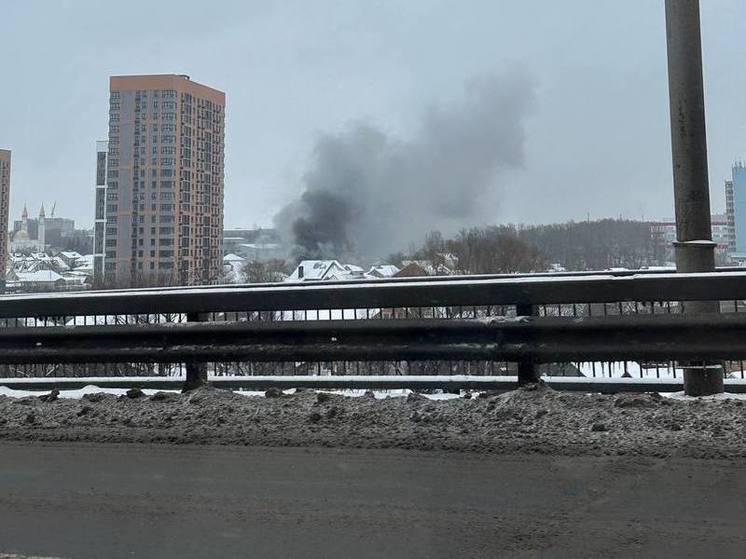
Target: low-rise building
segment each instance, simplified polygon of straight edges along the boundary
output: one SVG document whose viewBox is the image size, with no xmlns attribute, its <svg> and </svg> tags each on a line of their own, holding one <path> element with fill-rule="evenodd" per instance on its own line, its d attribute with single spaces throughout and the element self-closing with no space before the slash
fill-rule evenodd
<svg viewBox="0 0 746 559">
<path fill-rule="evenodd" d="M 247 260 L 235 254 L 228 254 L 223 257 L 223 274 L 222 283 L 243 283 L 243 268 Z"/>
<path fill-rule="evenodd" d="M 669 218 L 662 220 L 649 222 L 653 254 L 655 258 L 660 264 L 675 262 L 674 243 L 677 239 L 675 219 Z M 726 215 L 714 213 L 711 217 L 712 231 L 712 239 L 716 244 L 716 257 L 723 260 L 730 251 L 730 247 L 732 243 L 730 227 Z"/>
<path fill-rule="evenodd" d="M 397 266 L 388 264 L 379 264 L 371 267 L 367 273 L 368 277 L 382 279 L 394 277 L 400 270 Z"/>
<path fill-rule="evenodd" d="M 336 260 L 305 260 L 300 262 L 295 269 L 285 281 L 290 282 L 336 281 L 349 280 L 358 280 L 367 279 L 363 268 L 356 265 L 348 264 L 343 264 Z"/>
<path fill-rule="evenodd" d="M 69 253 L 65 259 L 60 255 L 52 256 L 41 251 L 31 253 L 15 253 L 10 256 L 8 270 L 5 276 L 6 282 L 6 291 L 13 292 L 68 291 L 90 289 L 93 277 L 92 255 L 84 256 L 80 255 L 76 258 L 71 258 Z"/>
<path fill-rule="evenodd" d="M 287 247 L 283 244 L 280 236 L 275 229 L 267 228 L 257 228 L 253 229 L 228 229 L 223 232 L 223 246 L 224 254 L 235 254 L 244 258 L 248 261 L 259 262 L 266 262 L 272 260 L 284 260 L 288 255 Z"/>
</svg>

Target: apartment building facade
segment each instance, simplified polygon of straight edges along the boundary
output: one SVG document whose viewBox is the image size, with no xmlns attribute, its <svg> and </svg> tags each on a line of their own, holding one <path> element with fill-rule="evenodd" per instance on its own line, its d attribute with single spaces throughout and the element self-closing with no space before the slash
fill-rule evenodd
<svg viewBox="0 0 746 559">
<path fill-rule="evenodd" d="M 222 246 L 224 179 L 225 93 L 195 82 L 185 75 L 114 76 L 110 78 L 110 94 L 108 150 L 104 161 L 97 155 L 97 184 L 101 164 L 107 169 L 105 185 L 97 185 L 97 192 L 106 200 L 101 214 L 97 198 L 97 222 L 103 224 L 103 255 L 101 262 L 106 283 L 119 285 L 168 284 L 196 285 L 216 282 L 222 270 Z"/>
<path fill-rule="evenodd" d="M 93 254 L 94 282 L 98 284 L 104 284 L 104 270 L 106 214 L 106 193 L 107 175 L 108 141 L 97 141 L 96 146 L 95 199 L 94 234 L 93 245 Z"/>
<path fill-rule="evenodd" d="M 9 209 L 10 187 L 11 159 L 11 151 L 0 149 L 0 263 L 2 274 L 0 274 L 0 285 L 4 285 L 6 271 L 8 263 L 8 251 L 9 241 L 8 237 L 9 229 Z"/>
<path fill-rule="evenodd" d="M 733 180 L 726 180 L 725 183 L 726 205 L 726 214 L 728 243 L 728 252 L 733 254 L 736 250 L 735 216 L 735 209 L 734 186 Z"/>
<path fill-rule="evenodd" d="M 746 166 L 742 161 L 737 161 L 732 168 L 732 176 L 730 181 L 726 182 L 726 209 L 728 221 L 732 223 L 733 252 L 731 256 L 735 259 L 742 261 L 746 258 Z"/>
</svg>

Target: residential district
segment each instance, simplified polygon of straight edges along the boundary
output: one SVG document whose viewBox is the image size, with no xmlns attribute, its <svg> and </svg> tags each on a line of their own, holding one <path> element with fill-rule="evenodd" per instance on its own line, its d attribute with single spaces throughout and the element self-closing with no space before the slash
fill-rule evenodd
<svg viewBox="0 0 746 559">
<path fill-rule="evenodd" d="M 225 94 L 181 74 L 111 76 L 109 91 L 108 139 L 97 143 L 92 168 L 93 228 L 76 228 L 74 220 L 56 215 L 65 211 L 52 200 L 34 201 L 39 212 L 32 216 L 26 206 L 10 227 L 11 151 L 0 149 L 0 262 L 6 263 L 3 291 L 13 293 L 163 285 L 190 285 L 224 283 L 297 282 L 378 279 L 405 276 L 445 275 L 480 272 L 460 263 L 458 255 L 445 250 L 423 257 L 415 253 L 361 265 L 332 259 L 310 260 L 294 252 L 292 244 L 273 228 L 225 229 L 223 221 L 225 129 Z M 712 216 L 712 235 L 719 265 L 746 265 L 746 166 L 737 161 L 725 183 L 726 213 Z M 673 244 L 676 238 L 674 219 L 638 222 L 644 229 L 645 254 L 632 265 L 645 267 L 673 265 Z M 560 270 L 577 265 L 550 253 L 538 270 Z"/>
</svg>

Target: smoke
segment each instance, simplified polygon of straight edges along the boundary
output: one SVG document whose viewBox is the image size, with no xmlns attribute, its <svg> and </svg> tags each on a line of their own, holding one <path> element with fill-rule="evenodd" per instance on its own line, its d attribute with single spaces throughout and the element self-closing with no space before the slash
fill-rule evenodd
<svg viewBox="0 0 746 559">
<path fill-rule="evenodd" d="M 496 213 L 496 208 L 485 203 L 495 198 L 508 171 L 522 167 L 524 161 L 525 121 L 534 104 L 534 82 L 522 72 L 514 71 L 503 74 L 478 77 L 465 83 L 463 102 L 453 106 L 431 108 L 424 113 L 414 134 L 408 139 L 398 139 L 369 124 L 355 123 L 338 135 L 322 135 L 315 146 L 313 164 L 304 177 L 304 190 L 300 198 L 284 207 L 275 218 L 277 228 L 295 247 L 295 256 L 299 258 L 341 258 L 354 261 L 369 262 L 401 249 L 434 229 L 449 233 Z"/>
</svg>

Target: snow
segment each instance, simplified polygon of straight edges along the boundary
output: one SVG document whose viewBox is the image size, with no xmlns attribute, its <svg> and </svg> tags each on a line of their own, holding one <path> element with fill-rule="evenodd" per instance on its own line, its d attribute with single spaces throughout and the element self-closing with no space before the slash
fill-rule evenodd
<svg viewBox="0 0 746 559">
<path fill-rule="evenodd" d="M 713 246 L 717 244 L 714 241 L 706 239 L 699 239 L 701 240 L 678 241 L 674 243 L 679 246 L 686 245 L 696 245 Z"/>
<path fill-rule="evenodd" d="M 316 392 L 322 392 L 341 395 L 355 398 L 364 396 L 371 391 L 376 399 L 397 398 L 406 397 L 414 391 L 407 389 L 394 389 L 390 390 L 319 390 Z M 461 394 L 443 393 L 437 393 L 433 394 L 421 394 L 425 397 L 431 400 L 447 400 L 460 398 Z"/>
<path fill-rule="evenodd" d="M 732 393 L 726 392 L 709 396 L 702 396 L 698 397 L 688 396 L 682 391 L 678 392 L 668 393 L 661 393 L 662 396 L 669 398 L 673 400 L 690 401 L 701 400 L 710 401 L 733 400 L 746 400 L 746 393 Z"/>
<path fill-rule="evenodd" d="M 634 379 L 656 378 L 667 379 L 679 379 L 683 378 L 683 369 L 677 367 L 673 369 L 666 364 L 661 364 L 657 370 L 654 366 L 647 368 L 642 368 L 639 362 L 632 361 L 626 361 L 626 373 Z M 586 377 L 594 378 L 594 368 L 596 377 L 604 377 L 621 378 L 625 373 L 625 363 L 623 362 L 588 362 L 580 363 L 576 365 L 581 373 Z"/>
<path fill-rule="evenodd" d="M 516 382 L 516 376 L 500 375 L 483 376 L 479 375 L 336 375 L 321 376 L 315 375 L 295 375 L 291 376 L 259 375 L 249 376 L 227 375 L 216 376 L 210 375 L 207 379 L 219 386 L 223 383 L 232 382 L 259 382 L 267 384 L 277 383 L 277 386 L 287 386 L 296 383 L 301 385 L 309 382 L 332 385 L 341 382 L 354 384 L 371 382 L 384 384 L 419 383 L 431 383 L 468 382 L 477 385 L 481 384 L 508 383 Z M 110 377 L 24 377 L 0 379 L 0 385 L 23 385 L 33 389 L 34 385 L 47 386 L 51 384 L 82 384 L 104 387 L 114 385 L 118 387 L 135 386 L 146 388 L 150 385 L 162 386 L 171 385 L 177 386 L 184 380 L 184 376 L 130 376 Z M 568 384 L 585 384 L 589 386 L 604 384 L 637 384 L 654 386 L 659 385 L 683 384 L 682 379 L 648 377 L 640 378 L 598 378 L 551 376 L 543 376 L 543 381 L 557 385 Z M 742 387 L 746 388 L 746 379 L 737 379 L 729 378 L 725 380 L 725 386 Z"/>
<path fill-rule="evenodd" d="M 355 319 L 359 320 L 374 317 L 381 309 L 339 309 L 317 310 L 313 309 L 311 310 L 295 310 L 277 311 L 278 318 L 284 321 L 302 320 L 307 321 L 336 320 L 351 320 Z"/>
<path fill-rule="evenodd" d="M 40 270 L 32 272 L 15 272 L 19 282 L 33 283 L 50 282 L 54 282 L 65 279 L 61 275 L 51 270 Z"/>
<path fill-rule="evenodd" d="M 299 264 L 286 280 L 288 282 L 311 281 L 326 279 L 331 272 L 336 271 L 341 274 L 346 274 L 347 272 L 343 266 L 336 260 L 302 260 Z M 302 267 L 303 271 L 303 276 L 301 277 L 299 271 Z"/>
<path fill-rule="evenodd" d="M 81 399 L 85 394 L 102 393 L 112 394 L 118 396 L 126 394 L 129 389 L 119 388 L 104 388 L 93 385 L 88 385 L 80 389 L 64 390 L 60 390 L 59 397 L 69 399 Z M 28 390 L 12 389 L 4 386 L 0 386 L 0 396 L 4 396 L 16 398 L 21 398 L 30 396 L 35 397 L 50 391 Z M 151 395 L 161 391 L 166 392 L 179 393 L 181 390 L 165 390 L 143 389 L 143 393 L 147 395 Z M 34 384 L 30 383 L 31 387 Z"/>
<path fill-rule="evenodd" d="M 126 395 L 128 389 L 122 388 L 110 388 L 88 385 L 79 389 L 59 390 L 59 398 L 68 399 L 80 399 L 87 394 L 102 393 L 118 396 Z M 0 396 L 16 398 L 33 397 L 48 393 L 49 391 L 13 389 L 0 385 Z M 392 390 L 375 390 L 371 391 L 376 399 L 397 398 L 407 397 L 413 391 L 406 389 L 396 389 Z M 365 390 L 318 390 L 317 392 L 322 392 L 356 398 L 365 396 L 369 391 Z M 423 394 L 427 398 L 433 400 L 447 400 L 460 398 L 461 394 L 441 393 Z M 248 397 L 265 397 L 265 391 L 249 390 L 238 389 L 233 391 L 237 394 Z M 180 390 L 171 390 L 141 389 L 145 395 L 150 396 L 158 392 L 180 393 Z M 283 391 L 284 394 L 290 395 L 296 393 L 296 389 L 292 388 Z"/>
<path fill-rule="evenodd" d="M 383 265 L 372 266 L 368 272 L 368 275 L 374 277 L 388 278 L 393 276 L 400 271 L 399 268 L 394 265 L 383 264 Z"/>
</svg>

